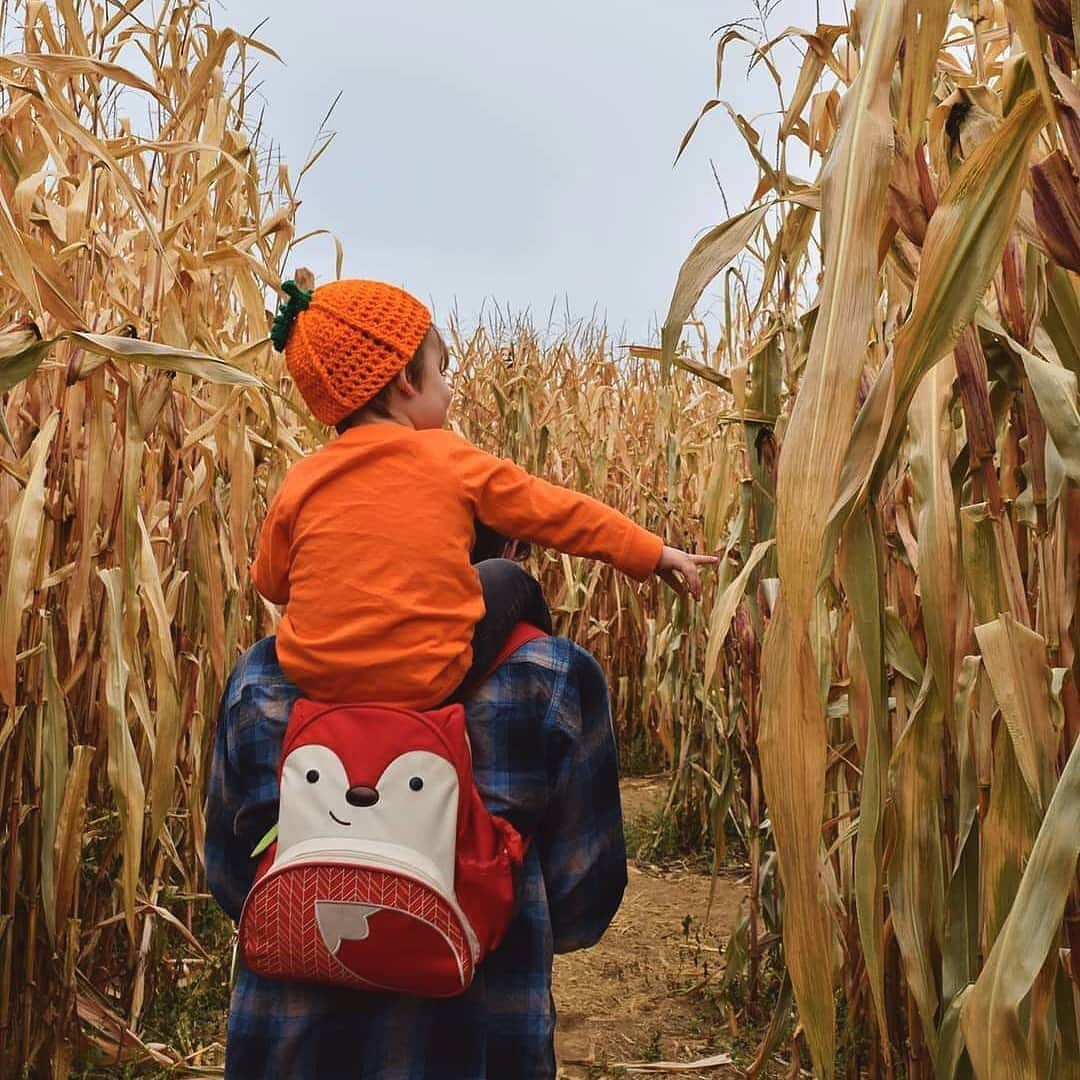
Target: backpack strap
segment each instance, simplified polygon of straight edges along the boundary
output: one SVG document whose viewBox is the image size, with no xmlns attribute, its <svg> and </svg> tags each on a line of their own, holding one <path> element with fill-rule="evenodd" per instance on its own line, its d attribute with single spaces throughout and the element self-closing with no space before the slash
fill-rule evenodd
<svg viewBox="0 0 1080 1080">
<path fill-rule="evenodd" d="M 481 682 L 488 678 L 519 649 L 530 641 L 549 636 L 543 631 L 529 623 L 520 620 L 512 629 L 494 662 L 485 673 Z"/>
</svg>

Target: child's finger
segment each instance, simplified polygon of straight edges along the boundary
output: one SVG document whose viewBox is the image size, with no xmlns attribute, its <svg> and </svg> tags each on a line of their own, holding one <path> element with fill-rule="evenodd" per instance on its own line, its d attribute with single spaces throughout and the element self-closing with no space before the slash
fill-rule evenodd
<svg viewBox="0 0 1080 1080">
<path fill-rule="evenodd" d="M 689 591 L 694 599 L 700 601 L 702 593 L 702 588 L 700 575 L 695 562 L 690 562 L 684 570 L 684 573 Z"/>
</svg>

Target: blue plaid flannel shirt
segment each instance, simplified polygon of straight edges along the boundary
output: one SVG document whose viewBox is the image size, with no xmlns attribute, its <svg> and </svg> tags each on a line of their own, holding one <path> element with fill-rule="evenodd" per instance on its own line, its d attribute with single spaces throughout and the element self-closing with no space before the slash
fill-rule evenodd
<svg viewBox="0 0 1080 1080">
<path fill-rule="evenodd" d="M 433 1000 L 269 980 L 254 975 L 239 961 L 228 1021 L 225 1076 L 231 1080 L 535 1080 L 554 1077 L 554 1007 L 551 991 L 552 954 L 586 947 L 598 941 L 618 907 L 627 880 L 615 747 L 604 676 L 591 655 L 565 639 L 543 638 L 524 644 L 477 692 L 467 707 L 476 782 L 488 806 L 533 839 L 523 873 L 521 908 L 501 947 L 483 962 L 469 991 L 455 999 Z M 279 749 L 290 709 L 299 692 L 278 666 L 273 637 L 258 642 L 240 658 L 225 688 L 217 730 L 208 794 L 205 862 L 210 891 L 235 921 L 253 881 L 256 861 L 249 854 L 276 817 Z"/>
</svg>

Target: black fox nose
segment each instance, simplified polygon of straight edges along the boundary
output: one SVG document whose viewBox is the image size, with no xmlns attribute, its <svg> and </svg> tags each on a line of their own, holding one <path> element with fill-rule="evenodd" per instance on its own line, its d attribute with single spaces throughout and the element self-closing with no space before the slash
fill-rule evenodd
<svg viewBox="0 0 1080 1080">
<path fill-rule="evenodd" d="M 373 787 L 358 785 L 349 789 L 346 794 L 346 799 L 349 804 L 355 807 L 370 807 L 379 801 L 379 793 Z"/>
</svg>

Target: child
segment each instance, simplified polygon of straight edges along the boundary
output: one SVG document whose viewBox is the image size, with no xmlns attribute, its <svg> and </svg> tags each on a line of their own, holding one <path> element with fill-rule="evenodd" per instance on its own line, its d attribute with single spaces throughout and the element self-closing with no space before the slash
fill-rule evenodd
<svg viewBox="0 0 1080 1080">
<path fill-rule="evenodd" d="M 550 633 L 550 617 L 536 581 L 506 559 L 469 563 L 478 521 L 508 537 L 545 544 L 568 554 L 603 559 L 639 581 L 656 572 L 672 586 L 700 598 L 699 566 L 716 560 L 679 551 L 600 502 L 533 477 L 510 462 L 485 453 L 444 427 L 451 396 L 445 377 L 449 355 L 426 307 L 400 288 L 372 281 L 344 280 L 309 291 L 290 281 L 272 336 L 314 417 L 337 428 L 339 437 L 292 467 L 267 515 L 252 576 L 264 598 L 286 608 L 277 630 L 277 656 L 286 674 L 308 697 L 326 704 L 372 700 L 424 710 L 467 695 L 490 669 L 514 624 L 523 619 Z"/>
</svg>

